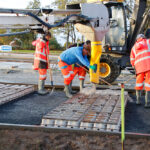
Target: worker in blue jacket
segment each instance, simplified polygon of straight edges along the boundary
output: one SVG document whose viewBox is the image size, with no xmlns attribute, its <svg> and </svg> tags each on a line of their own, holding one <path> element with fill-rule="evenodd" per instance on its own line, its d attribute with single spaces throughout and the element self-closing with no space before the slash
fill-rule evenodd
<svg viewBox="0 0 150 150">
<path fill-rule="evenodd" d="M 82 64 L 82 65 L 92 69 L 95 71 L 96 71 L 96 66 L 94 65 L 90 66 L 89 60 L 87 58 L 88 53 L 91 51 L 91 43 L 86 44 L 86 43 L 81 47 L 72 47 L 68 49 L 61 53 L 61 54 L 58 59 L 58 63 L 59 67 L 60 68 L 64 78 L 65 89 L 64 90 L 66 94 L 66 96 L 70 98 L 72 97 L 71 93 L 69 89 L 69 86 L 72 81 L 74 77 L 74 72 L 72 68 L 72 64 Z"/>
</svg>

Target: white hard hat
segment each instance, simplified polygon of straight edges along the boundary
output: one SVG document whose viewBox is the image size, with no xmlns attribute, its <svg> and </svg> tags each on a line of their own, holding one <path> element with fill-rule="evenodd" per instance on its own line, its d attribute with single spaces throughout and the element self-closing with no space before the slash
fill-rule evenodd
<svg viewBox="0 0 150 150">
<path fill-rule="evenodd" d="M 137 41 L 139 38 L 145 38 L 145 35 L 143 34 L 138 34 L 136 38 Z"/>
</svg>

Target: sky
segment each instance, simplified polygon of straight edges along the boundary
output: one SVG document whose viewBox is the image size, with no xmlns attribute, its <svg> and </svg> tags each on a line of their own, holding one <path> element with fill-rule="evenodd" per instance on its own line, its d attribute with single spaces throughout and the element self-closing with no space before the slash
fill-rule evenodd
<svg viewBox="0 0 150 150">
<path fill-rule="evenodd" d="M 23 9 L 21 8 L 26 8 L 30 1 L 33 1 L 31 0 L 0 0 L 0 8 L 16 8 L 21 9 L 19 8 Z M 50 5 L 50 1 L 53 1 L 51 0 L 40 0 L 42 8 L 43 7 L 49 5 Z"/>
</svg>

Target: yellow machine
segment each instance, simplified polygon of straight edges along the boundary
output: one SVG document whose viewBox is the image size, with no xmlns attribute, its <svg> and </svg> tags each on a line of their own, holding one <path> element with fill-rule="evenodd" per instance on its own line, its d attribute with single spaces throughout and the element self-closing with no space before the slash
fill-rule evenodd
<svg viewBox="0 0 150 150">
<path fill-rule="evenodd" d="M 92 3 L 88 4 L 89 3 L 81 5 L 82 9 L 82 14 L 88 16 L 95 19 L 88 24 L 83 24 L 79 23 L 75 24 L 75 26 L 80 33 L 85 36 L 86 39 L 91 41 L 91 56 L 90 65 L 95 65 L 97 69 L 95 71 L 91 69 L 90 70 L 90 81 L 93 83 L 99 84 L 100 68 L 100 59 L 102 52 L 102 46 L 101 42 L 108 31 L 109 29 L 109 17 L 107 8 L 102 4 L 96 4 Z M 95 17 L 96 16 L 98 17 Z"/>
<path fill-rule="evenodd" d="M 95 73 L 91 68 L 90 71 L 90 81 L 94 83 L 97 83 L 98 85 L 99 81 L 99 77 L 100 69 L 99 71 L 100 65 L 100 60 L 99 62 L 102 52 L 102 46 L 101 41 L 94 41 L 96 42 L 92 42 L 91 45 L 91 56 L 90 65 L 92 65 L 96 64 L 97 68 L 97 70 Z"/>
<path fill-rule="evenodd" d="M 148 37 L 150 37 L 150 32 L 149 25 L 150 19 L 149 15 L 150 9 L 149 4 L 150 4 L 149 0 L 133 0 L 134 7 L 132 12 L 130 7 L 122 0 L 87 0 L 88 3 L 70 4 L 66 6 L 66 10 L 40 9 L 24 9 L 26 10 L 18 9 L 6 9 L 0 8 L 0 13 L 21 14 L 20 16 L 16 15 L 8 16 L 0 15 L 0 28 L 3 29 L 28 29 L 18 33 L 6 33 L 3 35 L 0 34 L 0 36 L 7 36 L 20 34 L 27 33 L 31 31 L 36 31 L 40 33 L 44 32 L 51 29 L 51 28 L 63 26 L 66 22 L 74 24 L 77 29 L 87 40 L 91 40 L 92 43 L 91 58 L 90 64 L 92 65 L 97 64 L 97 69 L 95 73 L 93 70 L 90 70 L 90 81 L 94 83 L 103 83 L 103 81 L 99 80 L 99 77 L 110 83 L 114 82 L 120 74 L 122 69 L 128 68 L 130 72 L 131 67 L 130 62 L 130 51 L 136 39 L 137 34 L 144 33 Z M 103 53 L 101 56 L 102 50 L 101 41 L 103 44 Z M 42 15 L 38 16 L 40 11 L 46 16 Z M 129 17 L 132 18 L 130 25 L 130 27 L 128 23 L 130 22 Z"/>
<path fill-rule="evenodd" d="M 99 77 L 102 76 L 103 78 L 103 74 L 100 71 L 100 69 L 104 67 L 106 70 L 107 74 L 111 73 L 110 72 L 109 66 L 108 68 L 105 63 L 102 63 L 102 67 L 101 68 L 100 60 L 102 53 L 102 41 L 100 40 L 94 39 L 93 41 L 92 39 L 91 48 L 91 56 L 90 65 L 94 65 L 94 63 L 97 67 L 97 71 L 95 73 L 91 68 L 90 71 L 90 81 L 93 83 L 99 84 Z M 88 3 L 95 3 L 106 2 L 110 2 L 110 0 L 87 0 Z M 111 0 L 111 2 L 122 2 L 125 0 Z M 94 35 L 94 37 L 96 33 L 95 31 Z"/>
</svg>

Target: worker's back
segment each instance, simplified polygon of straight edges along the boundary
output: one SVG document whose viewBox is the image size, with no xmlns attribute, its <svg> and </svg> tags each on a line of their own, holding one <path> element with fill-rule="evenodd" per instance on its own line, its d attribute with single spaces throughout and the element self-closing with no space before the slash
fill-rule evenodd
<svg viewBox="0 0 150 150">
<path fill-rule="evenodd" d="M 150 70 L 150 62 L 149 64 L 150 60 L 150 41 L 149 39 L 141 38 L 135 43 L 135 44 L 132 49 L 130 58 L 131 60 L 132 67 L 133 66 L 135 66 L 136 71 L 137 75 L 139 73 L 145 72 Z"/>
<path fill-rule="evenodd" d="M 80 56 L 82 55 L 82 51 L 83 47 L 72 47 L 66 50 L 62 53 L 61 54 L 60 56 L 61 60 L 65 62 L 70 65 L 76 63 L 78 61 L 77 56 L 81 57 Z"/>
</svg>

